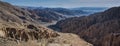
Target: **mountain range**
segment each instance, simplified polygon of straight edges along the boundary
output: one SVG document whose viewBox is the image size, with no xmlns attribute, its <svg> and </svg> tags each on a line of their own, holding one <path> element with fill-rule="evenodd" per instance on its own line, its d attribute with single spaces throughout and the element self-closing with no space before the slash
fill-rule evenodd
<svg viewBox="0 0 120 46">
<path fill-rule="evenodd" d="M 0 37 L 0 46 L 120 46 L 120 7 L 114 7 L 107 9 L 109 8 L 103 7 L 90 7 L 72 8 L 57 8 L 39 7 L 16 6 L 9 4 L 10 3 L 0 1 Z M 48 26 L 45 26 L 46 25 Z"/>
<path fill-rule="evenodd" d="M 89 43 L 80 38 L 78 38 L 80 37 L 76 35 L 71 33 L 62 33 L 54 31 L 53 30 L 41 25 L 40 22 L 42 22 L 37 19 L 39 19 L 43 21 L 42 19 L 44 18 L 43 16 L 39 16 L 36 14 L 37 12 L 40 13 L 37 11 L 36 10 L 34 14 L 34 12 L 27 9 L 12 5 L 6 2 L 4 2 L 0 1 L 0 27 L 1 25 L 0 30 L 0 46 L 91 46 L 93 45 Z M 56 17 L 56 13 L 52 12 L 48 13 L 46 13 L 50 11 L 46 11 L 44 14 L 44 11 L 42 11 L 44 15 L 45 13 L 50 14 L 54 14 L 52 15 L 54 16 L 50 15 L 50 17 L 55 17 L 54 18 Z M 49 17 L 48 14 L 46 17 L 50 18 Z M 60 16 L 62 15 L 57 15 Z M 41 12 L 40 14 L 42 14 Z M 45 19 L 44 21 L 46 21 Z M 48 19 L 47 21 L 49 21 Z"/>
<path fill-rule="evenodd" d="M 79 8 L 54 8 L 40 7 L 27 7 L 23 6 L 25 7 L 20 6 L 24 9 L 26 9 L 32 13 L 36 15 L 38 16 L 36 17 L 42 17 L 40 18 L 44 21 L 42 22 L 47 22 L 48 20 L 48 22 L 53 20 L 56 21 L 67 18 L 71 17 L 75 17 L 88 15 L 96 12 L 104 11 L 104 10 L 108 8 L 100 7 L 102 8 L 93 7 L 89 7 L 81 8 L 83 7 Z M 39 21 L 39 18 L 38 19 Z"/>
<path fill-rule="evenodd" d="M 80 10 L 73 10 L 65 8 L 51 8 L 37 7 L 23 7 L 21 8 L 26 9 L 30 12 L 36 15 L 37 15 L 37 17 L 42 17 L 40 19 L 44 22 L 48 22 L 46 21 L 50 22 L 48 20 L 52 21 L 56 21 L 67 18 L 71 16 L 80 15 L 82 16 L 82 14 L 87 14 L 87 12 Z M 38 18 L 38 19 L 39 19 L 40 18 Z"/>
<path fill-rule="evenodd" d="M 88 42 L 93 44 L 95 46 L 120 46 L 120 7 L 113 7 L 109 9 L 102 12 L 95 13 L 88 16 L 84 16 L 78 17 L 68 18 L 64 20 L 62 20 L 58 22 L 57 23 L 57 24 L 49 26 L 50 27 L 54 29 L 55 30 L 66 33 L 73 33 L 79 35 L 80 38 L 82 38 Z"/>
</svg>

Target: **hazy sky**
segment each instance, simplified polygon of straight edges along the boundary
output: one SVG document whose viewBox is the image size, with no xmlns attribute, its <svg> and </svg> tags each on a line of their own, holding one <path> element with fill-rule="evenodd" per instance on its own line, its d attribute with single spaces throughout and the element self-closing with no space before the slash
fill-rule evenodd
<svg viewBox="0 0 120 46">
<path fill-rule="evenodd" d="M 15 5 L 26 6 L 34 6 L 41 7 L 39 6 L 48 7 L 64 7 L 68 8 L 77 7 L 107 7 L 120 6 L 120 0 L 2 0 L 10 3 L 11 3 Z"/>
</svg>

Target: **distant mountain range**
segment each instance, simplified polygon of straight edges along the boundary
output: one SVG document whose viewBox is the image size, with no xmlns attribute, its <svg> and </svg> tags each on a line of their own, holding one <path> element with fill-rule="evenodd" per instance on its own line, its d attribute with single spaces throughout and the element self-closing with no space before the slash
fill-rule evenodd
<svg viewBox="0 0 120 46">
<path fill-rule="evenodd" d="M 65 8 L 53 8 L 39 7 L 27 7 L 23 6 L 20 8 L 26 9 L 33 14 L 35 14 L 33 15 L 38 17 L 36 18 L 37 17 L 33 17 L 37 20 L 39 20 L 43 22 L 49 22 L 56 21 L 67 18 L 71 17 L 75 17 L 87 15 L 97 12 L 100 12 L 105 10 L 106 9 L 108 8 L 99 8 L 95 7 L 91 8 L 92 7 L 78 8 L 71 8 L 73 9 Z M 94 10 L 94 8 L 95 8 L 95 9 Z"/>
<path fill-rule="evenodd" d="M 57 20 L 55 21 L 63 19 L 67 17 L 78 15 L 78 16 L 83 14 L 87 14 L 88 13 L 81 10 L 72 10 L 64 8 L 50 8 L 36 7 L 24 7 L 22 8 L 26 9 L 32 13 L 35 14 L 40 17 L 44 19 L 41 20 L 47 19 L 45 20 Z"/>
<path fill-rule="evenodd" d="M 72 8 L 70 9 L 78 10 L 82 10 L 88 12 L 88 14 L 92 14 L 98 12 L 102 12 L 108 9 L 108 7 L 82 7 L 78 8 Z"/>
<path fill-rule="evenodd" d="M 56 30 L 56 27 L 58 31 L 66 33 L 73 33 L 78 35 L 85 40 L 91 43 L 95 46 L 120 46 L 120 7 L 114 7 L 112 8 L 111 8 L 102 12 L 97 13 L 89 15 L 89 16 L 76 17 L 70 18 L 63 20 L 59 21 L 56 25 L 50 26 L 51 27 Z"/>
</svg>

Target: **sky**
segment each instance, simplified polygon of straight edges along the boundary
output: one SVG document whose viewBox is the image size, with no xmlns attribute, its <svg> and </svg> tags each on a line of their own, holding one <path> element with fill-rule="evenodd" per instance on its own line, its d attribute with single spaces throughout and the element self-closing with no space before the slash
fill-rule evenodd
<svg viewBox="0 0 120 46">
<path fill-rule="evenodd" d="M 69 8 L 82 7 L 109 7 L 120 6 L 120 0 L 4 0 L 2 1 L 8 2 L 14 5 L 24 6 L 28 6 L 41 7 L 60 7 Z"/>
</svg>

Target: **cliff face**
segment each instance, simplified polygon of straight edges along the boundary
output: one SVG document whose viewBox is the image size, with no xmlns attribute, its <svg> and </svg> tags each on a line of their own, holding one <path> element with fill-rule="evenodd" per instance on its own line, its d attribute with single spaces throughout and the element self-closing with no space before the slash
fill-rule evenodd
<svg viewBox="0 0 120 46">
<path fill-rule="evenodd" d="M 120 39 L 120 7 L 114 7 L 112 8 L 111 8 L 105 11 L 100 13 L 96 13 L 89 16 L 78 17 L 72 18 L 67 18 L 69 19 L 59 21 L 56 25 L 53 26 L 56 27 L 60 29 L 62 33 L 63 32 L 73 33 L 77 34 L 84 39 L 89 42 L 95 45 L 96 46 L 120 46 L 119 42 L 120 43 L 119 37 Z"/>
<path fill-rule="evenodd" d="M 62 46 L 66 46 L 64 45 L 73 46 L 77 46 L 75 45 L 80 46 L 82 45 L 86 46 L 90 46 L 92 45 L 88 43 L 76 36 L 77 35 L 72 34 L 70 35 L 66 34 L 62 34 L 58 32 L 56 32 L 52 30 L 42 26 L 39 24 L 38 20 L 37 20 L 30 16 L 34 16 L 34 15 L 25 9 L 22 9 L 18 7 L 16 7 L 8 3 L 4 2 L 1 2 L 0 0 L 0 46 L 57 46 L 55 45 Z M 76 40 L 72 40 L 73 38 L 77 40 L 80 40 L 75 43 L 71 42 Z M 68 39 L 71 35 L 73 35 L 76 37 L 70 37 L 72 38 Z M 66 37 L 64 36 L 69 36 L 67 37 L 62 39 L 62 37 Z M 82 42 L 79 42 L 80 41 Z"/>
</svg>

